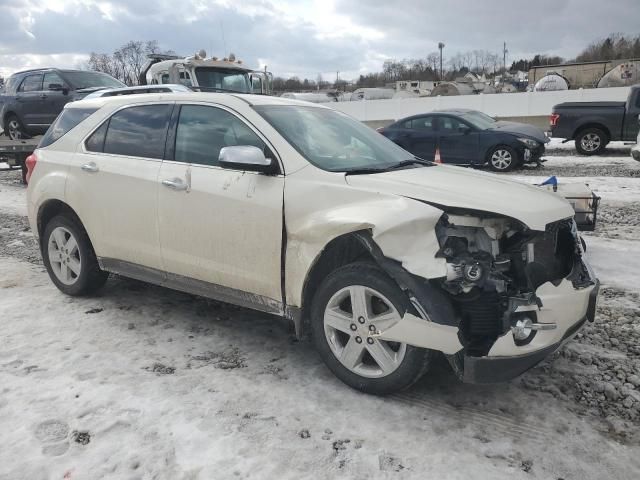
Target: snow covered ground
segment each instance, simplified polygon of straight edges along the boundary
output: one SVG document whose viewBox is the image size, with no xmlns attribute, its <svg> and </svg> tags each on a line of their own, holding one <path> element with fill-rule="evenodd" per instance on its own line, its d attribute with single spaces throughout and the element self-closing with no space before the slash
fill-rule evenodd
<svg viewBox="0 0 640 480">
<path fill-rule="evenodd" d="M 362 395 L 341 384 L 324 366 L 308 341 L 296 341 L 289 324 L 277 318 L 126 279 L 112 278 L 96 298 L 69 298 L 56 291 L 42 266 L 25 219 L 25 192 L 14 174 L 0 174 L 0 444 L 0 479 L 137 479 L 300 478 L 577 479 L 640 479 L 640 286 L 637 273 L 640 266 L 640 178 L 600 175 L 588 182 L 603 198 L 600 225 L 587 239 L 589 254 L 604 284 L 596 321 L 554 357 L 511 383 L 486 386 L 460 384 L 441 358 L 419 384 L 408 392 L 384 398 Z M 560 149 L 550 151 L 549 162 L 532 176 L 516 174 L 520 181 L 535 182 L 570 166 L 587 179 L 589 168 L 635 171 L 640 165 L 621 154 L 589 160 Z"/>
</svg>

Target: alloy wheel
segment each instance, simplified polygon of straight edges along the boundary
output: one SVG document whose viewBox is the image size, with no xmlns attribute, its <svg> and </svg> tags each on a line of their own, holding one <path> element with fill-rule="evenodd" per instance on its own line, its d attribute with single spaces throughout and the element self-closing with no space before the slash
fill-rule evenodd
<svg viewBox="0 0 640 480">
<path fill-rule="evenodd" d="M 394 372 L 401 365 L 406 353 L 406 344 L 381 340 L 377 336 L 378 332 L 386 330 L 400 321 L 402 317 L 390 301 L 382 294 L 371 288 L 353 284 L 336 292 L 327 303 L 324 314 L 324 330 L 327 341 L 332 352 L 342 365 L 357 375 L 370 378 L 384 377 Z"/>
<path fill-rule="evenodd" d="M 10 139 L 14 140 L 18 140 L 23 138 L 23 135 L 21 131 L 19 121 L 14 118 L 9 121 L 7 126 Z"/>
<path fill-rule="evenodd" d="M 595 133 L 588 133 L 582 137 L 580 142 L 582 147 L 585 151 L 592 152 L 597 150 L 600 146 L 602 142 L 600 136 Z"/>
<path fill-rule="evenodd" d="M 77 241 L 71 232 L 67 229 L 63 227 L 57 227 L 52 231 L 48 241 L 48 256 L 52 271 L 60 282 L 66 285 L 72 285 L 77 281 L 81 273 L 82 261 Z"/>
<path fill-rule="evenodd" d="M 507 150 L 503 149 L 497 149 L 492 155 L 491 159 L 491 163 L 494 168 L 498 170 L 504 170 L 509 168 L 513 160 L 511 153 Z"/>
</svg>

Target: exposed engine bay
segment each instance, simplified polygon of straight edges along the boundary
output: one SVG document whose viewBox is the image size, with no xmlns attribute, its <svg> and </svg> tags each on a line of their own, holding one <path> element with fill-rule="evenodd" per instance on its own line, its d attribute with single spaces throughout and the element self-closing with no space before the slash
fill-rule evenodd
<svg viewBox="0 0 640 480">
<path fill-rule="evenodd" d="M 504 217 L 486 218 L 444 214 L 436 227 L 436 232 L 440 246 L 437 257 L 446 259 L 446 277 L 439 280 L 439 285 L 448 295 L 461 321 L 459 332 L 460 341 L 465 347 L 468 356 L 485 356 L 498 337 L 511 330 L 516 345 L 525 345 L 532 341 L 538 330 L 553 330 L 557 326 L 552 323 L 539 323 L 536 314 L 543 306 L 542 300 L 535 293 L 539 286 L 549 282 L 557 286 L 565 277 L 573 283 L 574 288 L 584 288 L 594 283 L 582 260 L 583 250 L 573 218 L 549 224 L 544 232 L 531 230 L 516 220 Z"/>
</svg>

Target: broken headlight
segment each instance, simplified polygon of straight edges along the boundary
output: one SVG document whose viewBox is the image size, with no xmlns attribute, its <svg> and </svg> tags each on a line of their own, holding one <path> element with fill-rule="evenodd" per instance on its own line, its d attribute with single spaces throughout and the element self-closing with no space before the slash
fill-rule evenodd
<svg viewBox="0 0 640 480">
<path fill-rule="evenodd" d="M 499 237 L 504 234 L 503 220 L 499 220 L 483 225 L 483 221 L 476 219 L 467 219 L 463 225 L 455 224 L 448 221 L 439 228 L 438 232 L 441 248 L 437 255 L 446 259 L 446 276 L 442 286 L 451 294 L 465 294 L 476 288 L 504 292 L 509 279 L 503 274 L 510 269 L 510 256 L 500 254 Z"/>
</svg>

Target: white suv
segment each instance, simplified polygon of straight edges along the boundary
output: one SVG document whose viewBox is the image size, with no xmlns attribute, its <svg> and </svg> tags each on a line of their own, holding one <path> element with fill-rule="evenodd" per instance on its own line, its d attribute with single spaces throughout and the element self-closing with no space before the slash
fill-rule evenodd
<svg viewBox="0 0 640 480">
<path fill-rule="evenodd" d="M 435 351 L 444 352 L 456 373 L 467 382 L 488 382 L 512 379 L 537 363 L 576 333 L 586 320 L 594 320 L 598 282 L 584 258 L 569 204 L 557 195 L 492 175 L 422 161 L 354 119 L 326 107 L 273 97 L 206 93 L 171 93 L 92 99 L 68 104 L 29 161 L 28 209 L 32 231 L 39 237 L 44 263 L 55 286 L 68 295 L 87 295 L 104 285 L 110 272 L 286 317 L 294 322 L 299 336 L 308 325 L 316 346 L 329 368 L 348 385 L 366 392 L 384 394 L 410 386 L 425 371 Z"/>
</svg>

